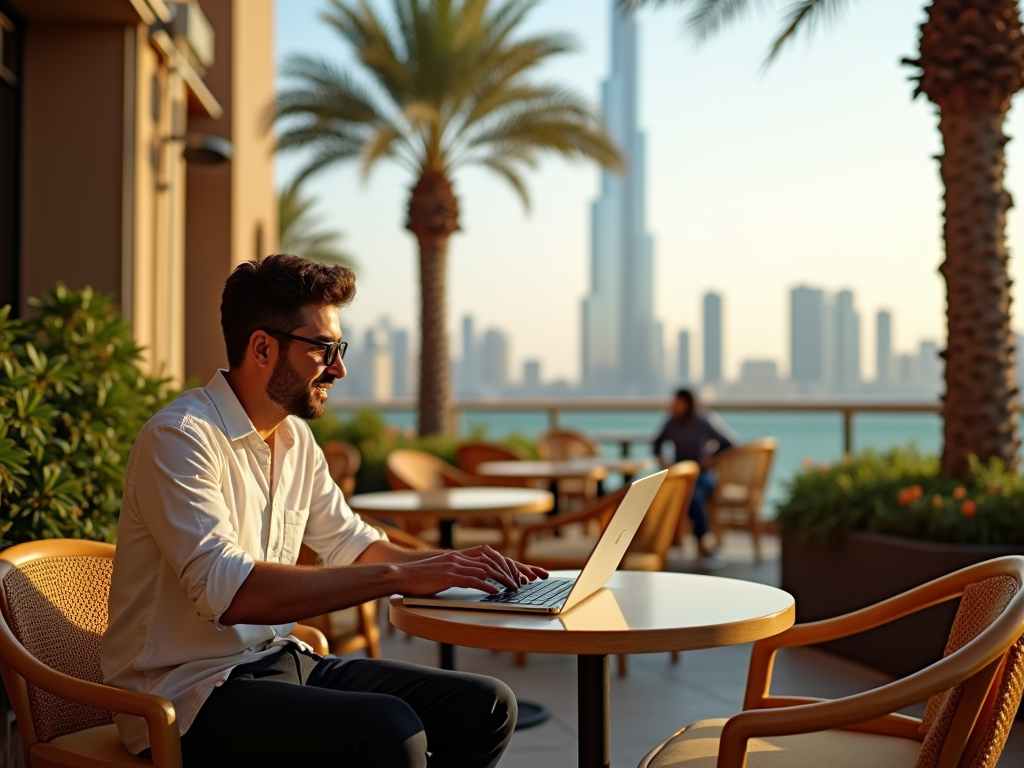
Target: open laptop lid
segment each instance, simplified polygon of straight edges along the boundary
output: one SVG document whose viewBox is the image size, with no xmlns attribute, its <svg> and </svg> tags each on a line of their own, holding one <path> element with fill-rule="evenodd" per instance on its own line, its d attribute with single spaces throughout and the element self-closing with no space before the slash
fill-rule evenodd
<svg viewBox="0 0 1024 768">
<path fill-rule="evenodd" d="M 613 515 L 582 570 L 560 611 L 565 612 L 604 586 L 617 568 L 665 478 L 667 471 L 662 471 L 634 482 Z"/>
</svg>

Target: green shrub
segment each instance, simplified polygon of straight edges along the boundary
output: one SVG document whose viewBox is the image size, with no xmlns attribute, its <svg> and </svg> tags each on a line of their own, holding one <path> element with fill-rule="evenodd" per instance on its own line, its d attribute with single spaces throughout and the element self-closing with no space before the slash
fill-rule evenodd
<svg viewBox="0 0 1024 768">
<path fill-rule="evenodd" d="M 0 547 L 40 538 L 67 537 L 114 541 L 128 455 L 139 429 L 170 397 L 167 381 L 145 375 L 137 366 L 142 352 L 133 340 L 130 326 L 122 320 L 112 298 L 95 294 L 90 288 L 72 292 L 61 284 L 40 299 L 28 300 L 39 315 L 29 320 L 11 320 L 9 306 L 0 309 Z"/>
<path fill-rule="evenodd" d="M 778 521 L 781 527 L 806 541 L 834 541 L 850 530 L 869 530 L 931 541 L 988 544 L 1024 544 L 1024 476 L 1009 471 L 996 459 L 985 465 L 972 456 L 969 477 L 963 481 L 940 478 L 938 457 L 920 453 L 914 446 L 881 453 L 868 450 L 837 464 L 805 468 L 790 481 L 787 491 L 788 497 L 779 507 Z"/>
<path fill-rule="evenodd" d="M 356 477 L 356 492 L 362 493 L 389 489 L 386 471 L 386 458 L 391 451 L 401 448 L 414 448 L 433 454 L 454 465 L 458 446 L 462 440 L 448 436 L 435 436 L 420 438 L 394 425 L 387 425 L 379 412 L 363 409 L 347 420 L 330 411 L 319 419 L 308 422 L 316 440 L 322 446 L 333 439 L 348 442 L 360 449 L 362 462 Z M 536 445 L 524 437 L 514 434 L 495 442 L 520 451 L 531 457 L 536 457 Z M 473 429 L 467 439 L 476 441 L 486 439 L 486 431 L 482 429 Z"/>
</svg>

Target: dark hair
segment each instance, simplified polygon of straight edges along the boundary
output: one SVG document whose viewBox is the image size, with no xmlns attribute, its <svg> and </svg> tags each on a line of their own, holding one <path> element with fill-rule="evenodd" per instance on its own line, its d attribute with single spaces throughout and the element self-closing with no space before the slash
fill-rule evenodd
<svg viewBox="0 0 1024 768">
<path fill-rule="evenodd" d="M 345 305 L 355 296 L 355 275 L 349 268 L 336 265 L 327 265 L 289 254 L 272 254 L 260 260 L 240 263 L 225 282 L 221 304 L 221 322 L 230 368 L 242 366 L 252 333 L 262 328 L 289 333 L 306 323 L 304 308 L 308 306 Z"/>
<path fill-rule="evenodd" d="M 685 388 L 681 388 L 676 391 L 674 396 L 676 400 L 685 400 L 688 406 L 688 419 L 693 417 L 697 414 L 698 406 L 697 400 L 692 390 Z"/>
</svg>

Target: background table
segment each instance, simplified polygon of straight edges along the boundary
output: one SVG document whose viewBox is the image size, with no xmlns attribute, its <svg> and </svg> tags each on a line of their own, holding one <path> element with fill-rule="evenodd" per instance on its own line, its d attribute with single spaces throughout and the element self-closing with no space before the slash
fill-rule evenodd
<svg viewBox="0 0 1024 768">
<path fill-rule="evenodd" d="M 629 457 L 632 443 L 644 443 L 651 445 L 658 433 L 658 429 L 650 432 L 644 432 L 632 430 L 605 430 L 597 432 L 592 436 L 600 443 L 620 445 L 621 457 Z"/>
<path fill-rule="evenodd" d="M 586 480 L 591 479 L 601 482 L 607 475 L 607 470 L 599 464 L 595 464 L 588 459 L 554 461 L 532 460 L 483 462 L 476 467 L 475 471 L 478 475 L 495 478 L 509 478 L 549 481 L 551 492 L 554 496 L 553 513 L 559 512 L 558 493 L 558 481 L 571 479 Z"/>
<path fill-rule="evenodd" d="M 472 647 L 532 653 L 570 653 L 578 655 L 579 765 L 583 768 L 610 765 L 609 674 L 608 654 L 681 651 L 746 643 L 776 634 L 792 626 L 795 614 L 793 597 L 782 590 L 751 582 L 692 574 L 617 571 L 605 588 L 563 615 L 534 615 L 507 612 L 407 607 L 396 597 L 390 603 L 390 619 L 397 628 L 415 636 Z M 552 575 L 572 577 L 579 572 L 563 571 Z"/>
<path fill-rule="evenodd" d="M 398 518 L 436 517 L 439 522 L 439 546 L 447 549 L 454 548 L 454 526 L 459 518 L 516 514 L 533 514 L 547 512 L 554 508 L 554 498 L 548 491 L 526 488 L 466 487 L 423 491 L 389 491 L 355 495 L 347 499 L 350 507 L 357 512 L 365 512 L 376 516 Z"/>
</svg>

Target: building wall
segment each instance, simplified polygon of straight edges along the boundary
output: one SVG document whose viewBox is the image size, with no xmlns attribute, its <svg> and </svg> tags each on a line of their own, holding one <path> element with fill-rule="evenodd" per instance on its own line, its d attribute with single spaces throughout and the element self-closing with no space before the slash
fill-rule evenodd
<svg viewBox="0 0 1024 768">
<path fill-rule="evenodd" d="M 25 300 L 52 287 L 58 278 L 74 290 L 90 285 L 99 291 L 121 294 L 123 122 L 124 60 L 124 32 L 122 26 L 27 23 L 25 29 L 22 152 L 21 286 L 20 291 L 22 313 L 29 311 Z"/>
<path fill-rule="evenodd" d="M 185 322 L 186 346 L 186 376 L 206 382 L 217 369 L 228 364 L 220 330 L 220 299 L 224 282 L 236 264 L 272 253 L 277 248 L 277 209 L 273 183 L 273 137 L 263 132 L 260 120 L 273 97 L 273 0 L 203 0 L 202 9 L 217 33 L 215 63 L 204 73 L 204 80 L 225 110 L 220 119 L 190 117 L 189 131 L 219 136 L 233 142 L 232 162 L 214 166 L 190 165 L 187 172 L 188 214 L 186 224 L 188 309 Z"/>
</svg>

